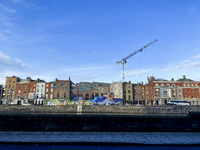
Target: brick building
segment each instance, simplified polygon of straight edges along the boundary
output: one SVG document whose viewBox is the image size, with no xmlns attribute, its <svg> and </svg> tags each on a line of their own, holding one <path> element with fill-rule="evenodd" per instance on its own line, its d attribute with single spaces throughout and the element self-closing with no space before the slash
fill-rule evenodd
<svg viewBox="0 0 200 150">
<path fill-rule="evenodd" d="M 81 83 L 77 83 L 76 86 L 79 87 L 79 95 L 82 96 L 84 100 L 94 99 L 96 97 L 102 97 L 106 96 L 106 94 L 110 92 L 110 85 L 109 83 L 95 82 L 89 83 L 91 82 L 79 82 Z"/>
<path fill-rule="evenodd" d="M 18 77 L 13 76 L 11 77 L 6 77 L 5 90 L 5 95 L 4 99 L 9 100 L 13 100 L 15 96 L 16 91 L 16 87 L 17 81 L 18 83 L 21 79 Z"/>
<path fill-rule="evenodd" d="M 36 84 L 37 84 L 36 80 L 32 80 L 28 83 L 30 84 L 30 88 L 28 98 L 29 99 L 33 100 L 37 98 L 36 93 Z"/>
<path fill-rule="evenodd" d="M 31 79 L 32 78 L 28 77 L 27 78 L 20 81 L 16 83 L 16 90 L 15 94 L 14 99 L 17 99 L 28 100 L 28 97 L 30 89 L 30 83 Z"/>
<path fill-rule="evenodd" d="M 173 78 L 170 80 L 159 79 L 155 79 L 155 78 L 151 76 L 149 77 L 148 78 L 148 85 L 154 87 L 154 104 L 157 105 L 165 105 L 171 100 L 187 100 L 191 102 L 191 105 L 198 105 L 200 104 L 199 93 L 200 83 L 196 81 L 190 80 L 192 79 L 187 79 L 186 76 L 182 76 L 184 77 L 175 81 Z"/>
<path fill-rule="evenodd" d="M 53 84 L 53 99 L 67 99 L 67 100 L 71 99 L 71 94 L 72 96 L 71 91 L 71 87 L 72 83 L 69 77 L 69 80 L 59 80 L 56 78 L 55 82 Z"/>
<path fill-rule="evenodd" d="M 45 98 L 48 99 L 53 99 L 53 82 L 48 82 L 50 83 L 46 83 L 45 86 Z"/>
</svg>

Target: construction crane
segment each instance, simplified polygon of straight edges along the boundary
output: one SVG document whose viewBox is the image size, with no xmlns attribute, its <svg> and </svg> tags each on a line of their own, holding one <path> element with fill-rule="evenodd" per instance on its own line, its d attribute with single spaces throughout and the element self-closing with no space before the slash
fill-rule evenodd
<svg viewBox="0 0 200 150">
<path fill-rule="evenodd" d="M 152 44 L 158 41 L 158 39 L 154 39 L 156 40 L 152 41 L 149 43 L 145 45 L 139 49 L 134 52 L 123 58 L 122 59 L 122 60 L 116 62 L 118 66 L 121 62 L 122 66 L 122 81 L 124 82 L 125 79 L 124 66 L 127 61 L 127 59 L 131 57 L 139 52 L 142 52 L 143 50 L 144 49 L 151 45 Z"/>
</svg>

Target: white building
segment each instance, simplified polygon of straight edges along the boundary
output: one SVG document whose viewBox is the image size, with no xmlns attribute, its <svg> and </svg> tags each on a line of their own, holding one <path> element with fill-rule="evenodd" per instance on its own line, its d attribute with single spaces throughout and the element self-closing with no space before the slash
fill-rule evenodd
<svg viewBox="0 0 200 150">
<path fill-rule="evenodd" d="M 110 86 L 110 92 L 113 93 L 114 93 L 114 98 L 123 98 L 123 82 L 112 82 Z"/>
<path fill-rule="evenodd" d="M 36 84 L 36 92 L 37 98 L 44 98 L 45 96 L 45 82 L 40 82 Z"/>
</svg>

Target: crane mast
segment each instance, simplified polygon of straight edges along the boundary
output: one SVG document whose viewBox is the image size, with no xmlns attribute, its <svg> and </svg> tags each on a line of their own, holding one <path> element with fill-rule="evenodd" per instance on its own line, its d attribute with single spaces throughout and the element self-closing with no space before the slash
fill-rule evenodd
<svg viewBox="0 0 200 150">
<path fill-rule="evenodd" d="M 139 52 L 142 52 L 143 50 L 144 49 L 151 45 L 152 44 L 158 41 L 158 39 L 154 39 L 156 40 L 152 41 L 149 43 L 140 48 L 134 52 L 123 58 L 122 59 L 122 60 L 116 62 L 118 66 L 121 62 L 122 66 L 122 79 L 123 83 L 125 79 L 125 71 L 124 73 L 125 67 L 125 63 L 128 61 L 126 60 Z"/>
</svg>

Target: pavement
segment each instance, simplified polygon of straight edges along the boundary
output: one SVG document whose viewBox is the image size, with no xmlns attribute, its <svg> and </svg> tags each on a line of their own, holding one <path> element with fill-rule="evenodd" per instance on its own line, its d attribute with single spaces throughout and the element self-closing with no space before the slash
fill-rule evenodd
<svg viewBox="0 0 200 150">
<path fill-rule="evenodd" d="M 67 144 L 65 145 L 81 144 L 86 145 L 84 144 L 97 145 L 97 144 L 104 145 L 196 145 L 200 146 L 200 132 L 0 132 L 0 144 Z"/>
</svg>

